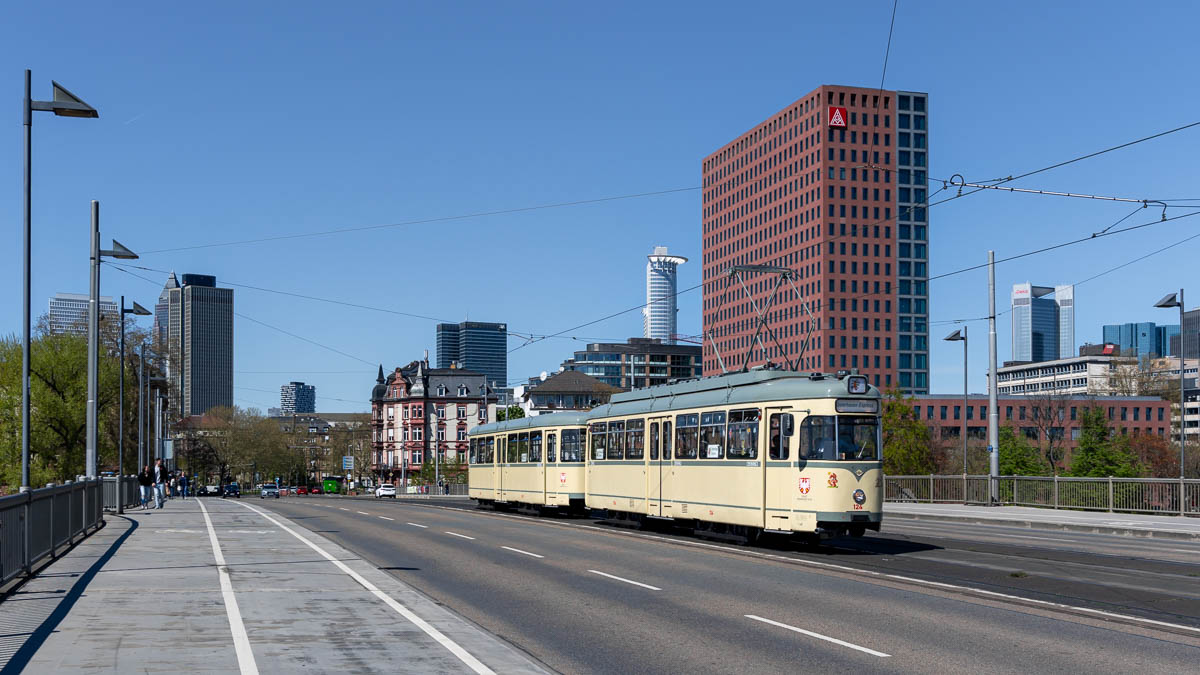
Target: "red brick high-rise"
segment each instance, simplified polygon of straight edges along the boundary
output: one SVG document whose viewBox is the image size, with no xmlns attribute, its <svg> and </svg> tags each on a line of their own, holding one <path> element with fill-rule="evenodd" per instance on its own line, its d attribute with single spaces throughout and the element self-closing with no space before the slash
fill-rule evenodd
<svg viewBox="0 0 1200 675">
<path fill-rule="evenodd" d="M 826 85 L 811 92 L 703 159 L 703 314 L 705 375 L 721 372 L 709 336 L 713 336 L 727 369 L 740 368 L 755 329 L 755 310 L 736 281 L 726 294 L 726 271 L 736 265 L 772 265 L 794 269 L 801 299 L 786 284 L 771 311 L 771 324 L 783 345 L 782 350 L 764 334 L 765 351 L 755 345 L 749 365 L 797 357 L 804 338 L 802 304 L 807 303 L 816 324 L 800 364 L 801 371 L 858 370 L 880 387 L 898 386 L 914 393 L 928 393 L 928 330 L 926 178 L 926 94 Z M 776 278 L 760 275 L 746 277 L 755 301 L 761 309 Z"/>
</svg>

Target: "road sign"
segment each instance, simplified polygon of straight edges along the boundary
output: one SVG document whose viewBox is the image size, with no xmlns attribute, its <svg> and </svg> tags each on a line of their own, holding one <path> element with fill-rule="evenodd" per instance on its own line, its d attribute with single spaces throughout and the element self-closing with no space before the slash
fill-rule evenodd
<svg viewBox="0 0 1200 675">
<path fill-rule="evenodd" d="M 354 456 L 343 456 L 342 461 L 342 467 L 344 470 L 351 471 L 354 469 Z"/>
</svg>

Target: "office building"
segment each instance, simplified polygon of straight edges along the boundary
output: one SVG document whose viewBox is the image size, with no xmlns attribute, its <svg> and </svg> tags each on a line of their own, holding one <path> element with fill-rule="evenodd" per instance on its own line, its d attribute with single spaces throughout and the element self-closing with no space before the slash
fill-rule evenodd
<svg viewBox="0 0 1200 675">
<path fill-rule="evenodd" d="M 677 333 L 677 267 L 687 262 L 687 258 L 681 256 L 669 255 L 667 247 L 657 246 L 649 257 L 646 269 L 646 305 L 643 309 L 644 331 L 643 337 L 660 340 L 665 344 L 673 344 Z"/>
<path fill-rule="evenodd" d="M 293 381 L 281 387 L 280 402 L 280 411 L 284 415 L 315 412 L 315 386 Z"/>
<path fill-rule="evenodd" d="M 1102 331 L 1103 342 L 1119 347 L 1121 354 L 1127 356 L 1135 355 L 1140 358 L 1176 355 L 1171 346 L 1171 339 L 1180 333 L 1180 325 L 1157 326 L 1154 322 L 1141 322 L 1110 325 L 1103 325 Z"/>
<path fill-rule="evenodd" d="M 50 333 L 66 333 L 80 335 L 86 335 L 88 331 L 89 305 L 90 296 L 85 294 L 58 293 L 49 300 L 48 321 Z M 111 322 L 116 325 L 119 309 L 110 296 L 100 296 L 99 306 L 101 325 L 105 322 Z"/>
<path fill-rule="evenodd" d="M 703 189 L 702 209 L 704 373 L 711 374 L 748 363 L 752 365 L 798 358 L 800 369 L 816 371 L 858 370 L 882 388 L 897 386 L 910 393 L 929 393 L 928 315 L 928 227 L 929 101 L 924 93 L 824 85 L 802 97 L 702 160 Z M 756 326 L 755 303 L 761 309 L 778 278 L 763 274 L 747 276 L 752 303 L 736 285 L 728 287 L 726 271 L 738 265 L 769 265 L 792 269 L 801 298 L 786 284 L 771 311 L 771 324 L 782 346 L 769 336 L 752 344 Z M 708 339 L 711 334 L 721 359 Z"/>
<path fill-rule="evenodd" d="M 179 288 L 179 283 L 173 270 L 169 275 L 168 279 L 155 305 L 152 338 L 156 352 L 165 353 L 165 346 L 167 345 L 169 330 L 170 290 Z"/>
<path fill-rule="evenodd" d="M 1052 287 L 1022 283 L 1013 285 L 1011 298 L 1012 316 L 1012 362 L 1038 362 L 1069 358 L 1075 355 L 1074 326 L 1073 285 L 1063 285 Z"/>
<path fill-rule="evenodd" d="M 437 326 L 437 363 L 439 369 L 449 368 L 455 365 L 484 375 L 489 386 L 504 387 L 507 383 L 507 334 L 506 323 L 467 322 L 455 324 L 444 323 Z"/>
<path fill-rule="evenodd" d="M 184 274 L 180 282 L 172 272 L 165 286 L 156 309 L 165 305 L 166 327 L 165 355 L 169 382 L 170 410 L 175 417 L 202 415 L 212 408 L 233 406 L 233 290 L 216 287 L 216 278 L 210 275 Z"/>
<path fill-rule="evenodd" d="M 580 371 L 608 385 L 625 391 L 699 377 L 702 373 L 702 347 L 698 345 L 667 344 L 657 339 L 631 338 L 625 343 L 598 343 L 588 344 L 585 350 L 575 352 L 573 358 L 563 361 L 561 369 L 565 371 Z"/>
<path fill-rule="evenodd" d="M 1183 322 L 1180 333 L 1170 338 L 1170 345 L 1171 353 L 1177 357 L 1180 353 L 1180 349 L 1184 349 L 1184 357 L 1191 358 L 1200 355 L 1200 308 L 1184 312 L 1183 317 Z"/>
</svg>

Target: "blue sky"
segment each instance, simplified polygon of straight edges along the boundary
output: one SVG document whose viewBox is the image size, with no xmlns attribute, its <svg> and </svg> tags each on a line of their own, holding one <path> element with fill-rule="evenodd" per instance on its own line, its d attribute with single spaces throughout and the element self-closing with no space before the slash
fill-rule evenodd
<svg viewBox="0 0 1200 675">
<path fill-rule="evenodd" d="M 680 270 L 681 289 L 700 282 L 700 191 L 628 200 L 245 245 L 164 251 L 188 246 L 417 220 L 699 185 L 701 157 L 821 83 L 878 86 L 892 3 L 354 3 L 57 3 L 13 4 L 0 30 L 1 89 L 8 91 L 8 133 L 0 135 L 3 241 L 0 253 L 0 333 L 20 330 L 20 108 L 23 68 L 33 69 L 35 98 L 46 98 L 53 78 L 101 110 L 100 120 L 71 120 L 40 114 L 34 119 L 34 309 L 42 313 L 51 294 L 87 291 L 88 200 L 102 202 L 102 234 L 144 254 L 138 265 L 444 319 L 504 321 L 515 331 L 549 334 L 644 302 L 644 256 L 657 244 L 693 259 Z M 980 180 L 1016 174 L 1200 119 L 1195 29 L 1200 12 L 1193 3 L 1023 2 L 992 4 L 900 0 L 885 86 L 931 93 L 930 177 Z M 321 411 L 365 410 L 376 365 L 400 366 L 434 346 L 434 322 L 427 320 L 238 288 L 237 312 L 356 357 L 343 356 L 239 317 L 235 330 L 235 402 L 261 408 L 278 404 L 278 385 L 296 378 L 316 385 Z M 936 207 L 930 211 L 932 275 L 985 261 L 989 247 L 1002 257 L 1098 231 L 1133 211 L 1128 205 L 988 192 Z M 1199 127 L 1020 181 L 1019 186 L 1140 198 L 1200 198 L 1195 162 Z M 1172 320 L 1172 312 L 1150 308 L 1161 295 L 1194 281 L 1199 238 L 1076 288 L 1076 341 L 1098 341 L 1103 323 Z M 1198 216 L 1003 264 L 997 270 L 998 306 L 1005 310 L 1012 282 L 1071 283 L 1200 232 Z M 578 332 L 578 339 L 547 339 L 510 355 L 510 380 L 551 370 L 587 341 L 641 335 L 641 314 L 633 312 Z M 931 282 L 932 321 L 985 316 L 987 274 L 982 270 Z M 940 341 L 954 326 L 933 325 L 933 391 L 955 393 L 961 385 L 961 346 Z M 102 291 L 152 306 L 165 275 L 143 271 L 155 284 L 106 268 Z M 985 390 L 986 322 L 971 323 L 971 391 Z M 700 333 L 699 293 L 680 297 L 680 331 Z M 1008 316 L 998 322 L 1000 359 L 1010 358 Z M 1161 211 L 1147 208 L 1121 225 L 1154 221 Z"/>
</svg>

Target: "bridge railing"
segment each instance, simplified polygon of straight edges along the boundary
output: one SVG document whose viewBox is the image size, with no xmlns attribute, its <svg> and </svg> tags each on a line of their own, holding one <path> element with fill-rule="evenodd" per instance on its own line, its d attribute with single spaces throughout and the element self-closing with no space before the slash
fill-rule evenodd
<svg viewBox="0 0 1200 675">
<path fill-rule="evenodd" d="M 1002 476 L 995 479 L 996 504 L 1118 512 L 1200 516 L 1200 479 L 1112 478 L 1084 478 L 1049 476 Z M 922 475 L 918 476 L 886 476 L 884 499 L 893 502 L 948 503 L 989 505 L 989 477 L 985 475 Z"/>
<path fill-rule="evenodd" d="M 102 481 L 97 480 L 70 482 L 63 485 L 43 488 L 0 498 L 0 586 L 23 574 L 28 576 L 36 564 L 48 557 L 54 557 L 103 525 L 103 508 Z"/>
</svg>

